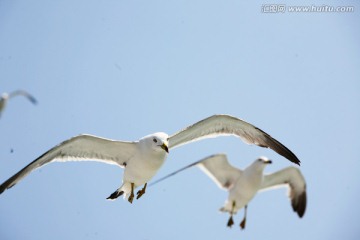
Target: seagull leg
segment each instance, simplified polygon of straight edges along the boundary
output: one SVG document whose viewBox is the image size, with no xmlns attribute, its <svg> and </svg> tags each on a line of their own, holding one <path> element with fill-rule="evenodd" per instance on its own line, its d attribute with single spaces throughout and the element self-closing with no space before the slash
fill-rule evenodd
<svg viewBox="0 0 360 240">
<path fill-rule="evenodd" d="M 241 229 L 245 229 L 246 220 L 247 210 L 247 205 L 245 205 L 244 212 L 244 217 L 241 223 L 240 222 L 240 227 Z"/>
<path fill-rule="evenodd" d="M 131 204 L 133 202 L 134 194 L 134 183 L 131 183 L 131 193 L 128 199 L 128 200 Z"/>
<path fill-rule="evenodd" d="M 234 200 L 232 203 L 232 208 L 230 213 L 230 217 L 227 224 L 227 227 L 231 228 L 234 223 L 233 218 L 234 209 L 236 204 Z"/>
<path fill-rule="evenodd" d="M 137 198 L 135 199 L 139 199 L 144 193 L 145 195 L 146 186 L 147 188 L 147 183 L 145 183 L 144 187 L 142 189 L 137 192 Z"/>
</svg>

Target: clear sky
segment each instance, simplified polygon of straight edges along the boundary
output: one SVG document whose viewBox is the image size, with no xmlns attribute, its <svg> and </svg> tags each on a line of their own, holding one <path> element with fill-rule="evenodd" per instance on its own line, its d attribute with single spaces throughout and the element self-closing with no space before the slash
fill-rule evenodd
<svg viewBox="0 0 360 240">
<path fill-rule="evenodd" d="M 172 134 L 193 123 L 214 114 L 229 114 L 243 119 L 266 131 L 293 151 L 302 162 L 301 169 L 307 181 L 308 204 L 304 218 L 300 220 L 292 210 L 284 189 L 259 193 L 249 205 L 247 228 L 242 232 L 238 226 L 244 211 L 239 212 L 235 218 L 236 225 L 230 230 L 225 226 L 229 215 L 218 213 L 228 194 L 217 188 L 215 184 L 196 167 L 148 189 L 147 194 L 131 205 L 122 199 L 111 202 L 105 199 L 121 185 L 122 169 L 109 165 L 91 162 L 52 163 L 32 173 L 17 185 L 0 196 L 0 239 L 141 239 L 145 240 L 182 239 L 359 239 L 360 205 L 360 161 L 358 152 L 360 148 L 360 27 L 360 6 L 357 1 L 341 1 L 341 6 L 355 6 L 352 13 L 318 12 L 289 12 L 288 7 L 294 5 L 339 6 L 339 1 L 289 1 L 283 13 L 262 12 L 264 4 L 283 2 L 256 1 L 248 4 L 238 1 L 87 1 L 42 1 L 0 0 L 0 93 L 25 88 L 39 100 L 37 107 L 20 97 L 11 100 L 0 121 L 0 182 L 4 181 L 56 144 L 73 136 L 84 133 L 120 140 L 136 140 L 150 133 L 162 131 Z M 235 137 L 222 137 L 190 144 L 173 150 L 155 179 L 209 155 L 225 151 L 233 165 L 243 169 L 260 155 L 268 156 L 274 163 L 264 171 L 271 172 L 292 165 L 289 161 L 270 150 L 244 144 Z"/>
</svg>

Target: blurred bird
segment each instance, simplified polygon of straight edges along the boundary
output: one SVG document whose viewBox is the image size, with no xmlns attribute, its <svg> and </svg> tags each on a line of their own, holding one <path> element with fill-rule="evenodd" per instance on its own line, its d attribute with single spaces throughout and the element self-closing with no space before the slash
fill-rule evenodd
<svg viewBox="0 0 360 240">
<path fill-rule="evenodd" d="M 27 98 L 28 100 L 34 104 L 37 104 L 37 100 L 31 95 L 27 92 L 23 90 L 19 90 L 9 93 L 3 93 L 0 98 L 0 117 L 5 108 L 7 104 L 8 100 L 16 96 L 23 96 Z"/>
<path fill-rule="evenodd" d="M 233 215 L 236 214 L 239 209 L 244 208 L 244 217 L 240 224 L 241 229 L 245 228 L 246 221 L 247 207 L 250 201 L 251 201 L 258 191 L 284 186 L 289 188 L 289 198 L 290 198 L 293 210 L 297 213 L 300 218 L 304 215 L 306 207 L 306 185 L 305 180 L 299 169 L 294 167 L 289 167 L 273 173 L 263 175 L 263 170 L 267 165 L 273 162 L 265 157 L 261 157 L 254 161 L 253 163 L 243 170 L 238 169 L 230 165 L 225 154 L 216 154 L 191 164 L 168 175 L 150 184 L 153 185 L 165 179 L 193 166 L 197 166 L 215 182 L 219 188 L 226 190 L 229 192 L 228 198 L 220 211 L 229 213 L 230 217 L 226 226 L 230 227 L 234 224 Z"/>
</svg>

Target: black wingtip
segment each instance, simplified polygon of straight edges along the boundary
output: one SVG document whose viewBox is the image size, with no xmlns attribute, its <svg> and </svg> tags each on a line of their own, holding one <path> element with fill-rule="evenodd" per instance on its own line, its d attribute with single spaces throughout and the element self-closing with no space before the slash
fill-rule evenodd
<svg viewBox="0 0 360 240">
<path fill-rule="evenodd" d="M 295 154 L 282 144 L 276 140 L 272 138 L 273 141 L 277 143 L 276 144 L 275 147 L 273 144 L 271 148 L 281 155 L 286 158 L 290 161 L 300 166 L 301 161 L 299 160 Z"/>
<path fill-rule="evenodd" d="M 301 219 L 304 216 L 306 208 L 307 200 L 307 198 L 306 191 L 305 191 L 302 193 L 297 197 L 293 199 L 292 200 L 292 205 L 294 212 L 296 212 Z"/>
<path fill-rule="evenodd" d="M 0 185 L 0 194 L 1 194 L 6 190 L 11 188 L 16 185 L 17 182 L 13 179 L 17 179 L 20 174 L 21 176 L 22 171 L 19 172 Z"/>
<path fill-rule="evenodd" d="M 6 184 L 6 182 L 4 183 L 0 186 L 0 195 L 6 190 L 12 187 L 14 185 L 8 186 Z"/>
<path fill-rule="evenodd" d="M 29 99 L 30 100 L 32 104 L 37 105 L 38 103 L 38 102 L 34 97 L 30 96 Z"/>
<path fill-rule="evenodd" d="M 296 158 L 291 160 L 289 158 L 290 161 L 298 165 L 299 166 L 301 166 L 301 161 L 294 155 Z"/>
<path fill-rule="evenodd" d="M 4 183 L 0 185 L 0 194 L 1 194 L 7 189 L 6 182 L 4 182 Z"/>
<path fill-rule="evenodd" d="M 281 143 L 262 130 L 258 128 L 256 129 L 260 130 L 263 133 L 266 138 L 265 143 L 266 141 L 267 146 L 263 146 L 259 145 L 262 147 L 268 147 L 272 149 L 279 154 L 286 158 L 290 161 L 300 166 L 300 161 L 294 153 Z"/>
<path fill-rule="evenodd" d="M 287 158 L 292 162 L 298 165 L 299 167 L 301 162 L 294 153 L 284 146 L 288 154 L 287 155 L 288 157 Z M 286 157 L 285 155 L 284 157 Z"/>
</svg>

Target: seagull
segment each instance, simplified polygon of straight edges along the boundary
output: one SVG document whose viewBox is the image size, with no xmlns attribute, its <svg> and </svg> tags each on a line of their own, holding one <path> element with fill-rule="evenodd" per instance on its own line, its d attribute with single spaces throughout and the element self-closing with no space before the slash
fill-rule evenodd
<svg viewBox="0 0 360 240">
<path fill-rule="evenodd" d="M 263 170 L 267 165 L 272 163 L 272 161 L 265 157 L 261 157 L 255 160 L 253 163 L 243 170 L 234 167 L 229 163 L 225 154 L 215 154 L 193 163 L 174 172 L 150 184 L 153 185 L 165 179 L 193 166 L 197 166 L 216 183 L 219 188 L 226 190 L 229 194 L 224 206 L 219 210 L 222 212 L 227 212 L 231 215 L 226 225 L 230 227 L 234 224 L 233 215 L 237 213 L 238 210 L 244 208 L 244 217 L 240 224 L 241 229 L 245 228 L 246 221 L 247 207 L 249 203 L 257 193 L 260 191 L 278 187 L 288 187 L 290 191 L 288 195 L 291 201 L 292 208 L 301 219 L 305 213 L 306 205 L 306 185 L 305 180 L 299 169 L 294 167 L 288 167 L 271 174 L 263 174 Z"/>
<path fill-rule="evenodd" d="M 9 93 L 3 93 L 0 98 L 0 116 L 1 118 L 1 114 L 4 110 L 7 104 L 7 101 L 11 98 L 15 97 L 16 96 L 23 96 L 27 98 L 28 100 L 34 104 L 37 104 L 37 100 L 31 95 L 27 92 L 23 90 L 19 90 Z"/>
<path fill-rule="evenodd" d="M 147 182 L 152 178 L 163 164 L 168 155 L 170 149 L 192 142 L 202 139 L 221 136 L 222 135 L 234 135 L 240 138 L 247 144 L 253 144 L 263 147 L 270 148 L 294 163 L 300 164 L 299 159 L 287 148 L 268 134 L 256 127 L 240 119 L 227 115 L 213 115 L 190 126 L 170 136 L 166 133 L 160 132 L 148 135 L 137 141 L 130 142 L 113 140 L 85 134 L 76 136 L 67 140 L 52 148 L 36 159 L 10 178 L 0 185 L 0 194 L 13 186 L 34 170 L 50 162 L 83 161 L 96 161 L 116 165 L 124 169 L 122 185 L 106 199 L 113 200 L 122 195 L 132 204 L 134 197 L 134 189 L 140 186 L 144 186 L 137 193 L 137 200 L 145 193 Z"/>
</svg>

